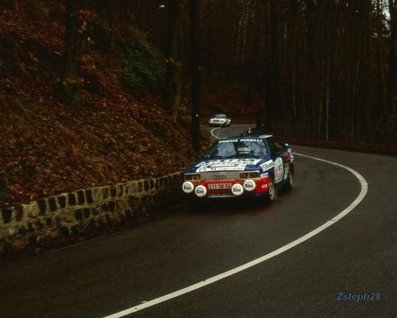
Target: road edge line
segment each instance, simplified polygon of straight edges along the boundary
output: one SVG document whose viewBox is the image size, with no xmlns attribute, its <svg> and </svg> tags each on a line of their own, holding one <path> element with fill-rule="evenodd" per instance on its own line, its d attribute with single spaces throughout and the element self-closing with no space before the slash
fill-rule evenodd
<svg viewBox="0 0 397 318">
<path fill-rule="evenodd" d="M 364 177 L 355 170 L 347 166 L 331 161 L 319 158 L 298 153 L 293 154 L 337 166 L 346 170 L 353 174 L 358 180 L 361 186 L 360 192 L 353 202 L 346 208 L 331 219 L 327 221 L 322 225 L 293 241 L 267 254 L 230 270 L 214 276 L 189 286 L 179 290 L 129 308 L 119 312 L 103 317 L 106 318 L 120 318 L 134 313 L 161 303 L 188 293 L 226 278 L 252 267 L 276 256 L 302 243 L 318 234 L 327 228 L 333 225 L 343 218 L 357 207 L 367 194 L 368 190 L 368 183 Z"/>
</svg>

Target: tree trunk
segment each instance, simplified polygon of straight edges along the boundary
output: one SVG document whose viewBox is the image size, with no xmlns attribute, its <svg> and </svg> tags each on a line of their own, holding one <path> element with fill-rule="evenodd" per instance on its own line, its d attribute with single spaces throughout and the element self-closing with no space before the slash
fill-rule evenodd
<svg viewBox="0 0 397 318">
<path fill-rule="evenodd" d="M 112 52 L 113 40 L 113 21 L 114 9 L 113 0 L 99 0 L 98 3 L 100 18 L 100 20 L 97 26 L 96 35 L 97 33 L 96 43 L 96 47 L 110 53 Z"/>
<path fill-rule="evenodd" d="M 207 2 L 208 25 L 207 34 L 207 59 L 206 64 L 207 76 L 210 77 L 212 76 L 212 55 L 213 35 L 213 17 L 212 19 L 213 11 L 213 5 L 211 0 Z"/>
<path fill-rule="evenodd" d="M 166 79 L 165 90 L 163 96 L 164 102 L 166 106 L 172 113 L 173 122 L 177 122 L 183 91 L 184 48 L 183 37 L 183 10 L 179 0 L 168 0 L 169 15 L 167 60 Z"/>
<path fill-rule="evenodd" d="M 3 1 L 0 1 L 0 10 L 3 7 L 12 11 L 18 11 L 19 9 L 19 0 L 7 0 Z"/>
<path fill-rule="evenodd" d="M 396 0 L 389 0 L 390 26 L 389 51 L 389 59 L 388 63 L 389 69 L 387 89 L 387 114 L 385 114 L 387 121 L 386 125 L 386 129 L 387 139 L 391 140 L 395 138 L 396 130 L 397 106 L 397 7 Z"/>
<path fill-rule="evenodd" d="M 192 128 L 192 142 L 193 150 L 197 156 L 198 155 L 200 146 L 200 123 L 199 110 L 200 88 L 199 60 L 199 47 L 200 49 L 199 40 L 199 16 L 200 0 L 190 0 L 190 25 L 191 35 L 190 33 L 191 41 L 191 85 L 192 89 L 191 100 L 192 106 L 191 110 Z"/>
<path fill-rule="evenodd" d="M 108 52 L 112 52 L 113 44 L 113 17 L 114 11 L 113 0 L 106 0 L 106 11 L 105 13 L 107 25 L 107 32 L 106 45 L 106 49 Z"/>
<path fill-rule="evenodd" d="M 63 91 L 68 102 L 72 106 L 77 106 L 79 103 L 79 96 L 78 98 L 79 89 L 78 66 L 77 57 L 79 49 L 79 38 L 77 30 L 76 7 L 78 3 L 74 0 L 66 0 L 65 23 L 64 57 L 65 64 L 63 80 L 62 83 Z"/>
<path fill-rule="evenodd" d="M 277 121 L 281 112 L 280 105 L 280 97 L 281 93 L 280 80 L 279 51 L 278 46 L 279 46 L 278 17 L 278 5 L 276 0 L 270 0 L 268 3 L 269 29 L 269 34 L 270 38 L 269 43 L 270 44 L 269 51 L 269 55 L 266 74 L 266 108 L 265 121 L 267 130 L 273 130 L 273 125 L 275 121 Z"/>
</svg>

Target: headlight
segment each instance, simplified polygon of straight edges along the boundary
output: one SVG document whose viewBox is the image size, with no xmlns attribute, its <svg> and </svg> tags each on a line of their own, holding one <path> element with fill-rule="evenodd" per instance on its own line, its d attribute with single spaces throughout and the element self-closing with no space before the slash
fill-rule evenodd
<svg viewBox="0 0 397 318">
<path fill-rule="evenodd" d="M 249 177 L 249 174 L 246 172 L 242 172 L 244 173 L 240 173 L 240 178 L 245 179 Z"/>
<path fill-rule="evenodd" d="M 255 190 L 256 186 L 256 185 L 255 181 L 251 179 L 248 179 L 244 181 L 243 186 L 246 191 L 251 191 Z"/>
<path fill-rule="evenodd" d="M 189 181 L 185 181 L 182 186 L 182 190 L 186 193 L 188 194 L 193 192 L 194 190 L 194 185 Z"/>
<path fill-rule="evenodd" d="M 201 176 L 200 174 L 185 174 L 184 176 L 184 180 L 200 180 Z"/>
<path fill-rule="evenodd" d="M 259 178 L 260 175 L 259 172 L 244 172 L 240 173 L 240 178 L 244 179 L 251 178 Z"/>
</svg>

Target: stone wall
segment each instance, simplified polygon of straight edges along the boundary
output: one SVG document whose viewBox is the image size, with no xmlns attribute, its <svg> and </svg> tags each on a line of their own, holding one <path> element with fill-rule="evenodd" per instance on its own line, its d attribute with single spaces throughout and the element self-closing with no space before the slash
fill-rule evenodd
<svg viewBox="0 0 397 318">
<path fill-rule="evenodd" d="M 74 192 L 64 193 L 8 208 L 1 209 L 0 222 L 0 255 L 7 255 L 28 249 L 33 249 L 47 242 L 68 238 L 94 236 L 102 230 L 121 226 L 128 224 L 140 222 L 156 216 L 162 210 L 180 201 L 182 192 L 180 188 L 182 177 L 181 172 L 157 178 L 140 180 L 112 185 L 78 190 Z"/>
</svg>

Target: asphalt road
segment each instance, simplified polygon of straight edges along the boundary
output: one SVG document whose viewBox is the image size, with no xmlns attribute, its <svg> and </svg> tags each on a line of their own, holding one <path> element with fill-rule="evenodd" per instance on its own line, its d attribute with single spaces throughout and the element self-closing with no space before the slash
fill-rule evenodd
<svg viewBox="0 0 397 318">
<path fill-rule="evenodd" d="M 352 173 L 341 167 L 297 155 L 295 187 L 292 192 L 279 195 L 279 199 L 272 205 L 230 201 L 208 206 L 198 213 L 185 208 L 157 221 L 60 250 L 7 263 L 0 264 L 0 317 L 102 317 L 118 313 L 122 311 L 180 290 L 233 269 L 277 250 L 325 224 L 349 206 L 362 191 L 362 185 Z M 397 317 L 397 198 L 394 180 L 397 170 L 397 158 L 352 152 L 295 146 L 293 151 L 345 165 L 360 173 L 368 184 L 368 192 L 361 202 L 347 215 L 307 240 L 263 262 L 198 289 L 190 288 L 187 293 L 141 310 L 125 317 L 380 317 Z M 221 131 L 228 134 L 235 128 Z"/>
</svg>

